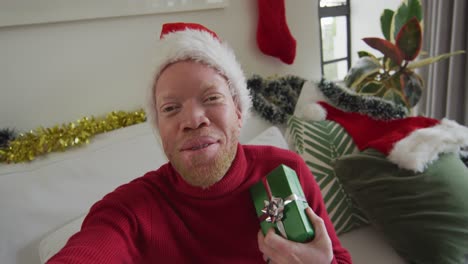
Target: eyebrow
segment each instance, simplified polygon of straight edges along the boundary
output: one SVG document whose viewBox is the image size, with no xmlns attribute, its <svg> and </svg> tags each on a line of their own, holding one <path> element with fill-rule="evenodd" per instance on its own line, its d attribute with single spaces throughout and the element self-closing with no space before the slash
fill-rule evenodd
<svg viewBox="0 0 468 264">
<path fill-rule="evenodd" d="M 219 76 L 219 78 L 216 78 L 205 83 L 201 84 L 203 89 L 204 89 L 204 92 L 211 90 L 221 90 L 218 88 L 222 85 L 226 85 L 228 88 L 229 91 L 229 84 L 227 80 L 222 76 Z"/>
<path fill-rule="evenodd" d="M 217 91 L 219 90 L 217 85 L 213 83 L 210 83 L 206 85 L 203 85 L 203 94 L 205 94 L 212 91 Z"/>
<path fill-rule="evenodd" d="M 221 90 L 217 87 L 219 87 L 215 81 L 211 81 L 206 83 L 201 84 L 202 90 L 202 94 L 206 94 L 213 91 L 217 91 Z M 174 96 L 166 93 L 166 94 L 161 95 L 154 101 L 156 101 L 156 105 L 161 101 L 165 102 L 164 101 L 177 99 L 177 96 Z"/>
<path fill-rule="evenodd" d="M 176 97 L 171 95 L 165 94 L 166 95 L 161 95 L 156 98 L 155 102 L 155 106 L 159 106 L 157 105 L 159 104 L 166 101 L 170 101 L 176 99 Z"/>
</svg>

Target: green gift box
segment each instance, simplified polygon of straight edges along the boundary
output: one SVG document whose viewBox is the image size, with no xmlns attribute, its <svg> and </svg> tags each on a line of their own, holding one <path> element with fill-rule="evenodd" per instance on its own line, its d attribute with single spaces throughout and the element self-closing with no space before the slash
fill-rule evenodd
<svg viewBox="0 0 468 264">
<path fill-rule="evenodd" d="M 264 236 L 271 227 L 275 228 L 276 233 L 290 240 L 298 242 L 306 242 L 313 239 L 315 233 L 306 213 L 305 210 L 308 206 L 304 193 L 298 179 L 297 175 L 294 170 L 284 165 L 280 165 L 268 174 L 265 182 L 260 181 L 251 187 L 250 191 Z"/>
</svg>

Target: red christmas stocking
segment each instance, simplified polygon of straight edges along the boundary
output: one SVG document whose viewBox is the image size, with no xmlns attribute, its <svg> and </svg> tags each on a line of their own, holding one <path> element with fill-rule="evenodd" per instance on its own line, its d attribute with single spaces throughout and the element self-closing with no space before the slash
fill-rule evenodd
<svg viewBox="0 0 468 264">
<path fill-rule="evenodd" d="M 290 32 L 286 21 L 284 0 L 258 0 L 258 9 L 259 17 L 257 31 L 257 43 L 259 48 L 264 54 L 276 57 L 280 59 L 285 63 L 292 64 L 295 58 L 296 52 L 296 41 Z"/>
</svg>

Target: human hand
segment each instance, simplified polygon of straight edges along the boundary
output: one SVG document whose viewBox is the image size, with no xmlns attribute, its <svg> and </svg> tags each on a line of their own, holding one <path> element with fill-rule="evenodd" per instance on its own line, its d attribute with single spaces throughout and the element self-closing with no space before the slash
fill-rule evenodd
<svg viewBox="0 0 468 264">
<path fill-rule="evenodd" d="M 316 215 L 310 207 L 305 210 L 315 230 L 315 236 L 313 240 L 307 243 L 300 243 L 288 240 L 276 234 L 273 228 L 269 230 L 264 237 L 261 230 L 258 233 L 258 242 L 259 248 L 263 255 L 264 260 L 268 263 L 281 264 L 286 263 L 290 264 L 299 263 L 330 264 L 333 258 L 332 244 L 327 232 L 323 219 Z"/>
</svg>

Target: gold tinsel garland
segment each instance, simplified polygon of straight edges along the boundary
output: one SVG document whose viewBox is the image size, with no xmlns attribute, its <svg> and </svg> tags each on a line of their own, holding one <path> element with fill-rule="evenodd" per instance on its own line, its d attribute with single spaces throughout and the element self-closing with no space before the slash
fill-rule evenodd
<svg viewBox="0 0 468 264">
<path fill-rule="evenodd" d="M 108 114 L 103 118 L 85 117 L 76 121 L 67 124 L 57 125 L 51 128 L 46 128 L 40 127 L 27 133 L 21 134 L 15 139 L 9 142 L 8 147 L 4 148 L 0 148 L 0 162 L 9 163 L 17 163 L 30 161 L 34 160 L 37 156 L 43 155 L 51 152 L 64 151 L 70 148 L 84 144 L 88 144 L 90 140 L 94 135 L 143 122 L 147 119 L 144 110 L 141 109 L 133 112 L 115 111 Z"/>
</svg>

